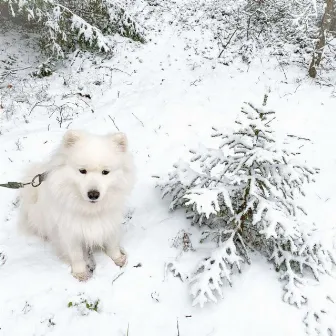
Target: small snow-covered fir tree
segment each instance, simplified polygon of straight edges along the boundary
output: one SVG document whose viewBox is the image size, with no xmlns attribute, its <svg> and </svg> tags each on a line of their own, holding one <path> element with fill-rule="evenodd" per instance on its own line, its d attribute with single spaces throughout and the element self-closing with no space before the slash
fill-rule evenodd
<svg viewBox="0 0 336 336">
<path fill-rule="evenodd" d="M 72 0 L 60 0 L 58 3 L 53 0 L 0 0 L 0 10 L 7 10 L 9 18 L 18 18 L 24 22 L 32 22 L 41 26 L 41 38 L 43 49 L 55 56 L 59 57 L 63 57 L 65 52 L 74 50 L 77 48 L 84 48 L 106 52 L 110 51 L 112 45 L 104 35 L 105 33 L 110 34 L 118 33 L 123 36 L 128 37 L 141 42 L 145 42 L 144 34 L 144 30 L 132 17 L 120 1 L 104 0 L 84 0 L 79 2 Z"/>
<path fill-rule="evenodd" d="M 184 207 L 192 225 L 200 227 L 200 242 L 213 244 L 211 252 L 206 258 L 202 260 L 192 274 L 185 276 L 190 282 L 193 304 L 202 306 L 208 301 L 216 302 L 218 297 L 222 297 L 224 281 L 231 284 L 234 270 L 241 270 L 242 262 L 250 263 L 249 252 L 252 248 L 269 257 L 284 284 L 284 300 L 299 307 L 306 302 L 305 285 L 311 274 L 317 281 L 321 274 L 330 273 L 336 260 L 332 250 L 325 246 L 319 238 L 315 225 L 309 222 L 306 210 L 297 203 L 298 195 L 304 196 L 304 185 L 314 181 L 314 175 L 318 173 L 318 169 L 307 166 L 299 161 L 300 153 L 293 149 L 293 136 L 289 136 L 281 142 L 272 127 L 276 112 L 266 109 L 267 95 L 262 107 L 249 103 L 245 103 L 236 122 L 237 127 L 231 134 L 224 134 L 215 129 L 213 136 L 221 138 L 222 142 L 218 149 L 211 149 L 203 147 L 191 151 L 192 155 L 190 162 L 179 161 L 165 179 L 160 176 L 158 186 L 163 190 L 163 197 L 171 196 L 170 210 Z M 173 265 L 172 270 L 179 266 Z"/>
</svg>

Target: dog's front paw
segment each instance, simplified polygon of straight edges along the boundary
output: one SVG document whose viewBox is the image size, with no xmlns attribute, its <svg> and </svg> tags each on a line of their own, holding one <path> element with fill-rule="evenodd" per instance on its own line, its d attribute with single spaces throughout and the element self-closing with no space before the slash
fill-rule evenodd
<svg viewBox="0 0 336 336">
<path fill-rule="evenodd" d="M 88 280 L 92 275 L 93 274 L 87 271 L 83 272 L 72 272 L 72 276 L 81 282 L 84 282 Z"/>
<path fill-rule="evenodd" d="M 127 258 L 126 253 L 125 255 L 122 251 L 120 257 L 113 259 L 114 263 L 118 266 L 120 267 L 124 266 L 127 262 Z"/>
</svg>

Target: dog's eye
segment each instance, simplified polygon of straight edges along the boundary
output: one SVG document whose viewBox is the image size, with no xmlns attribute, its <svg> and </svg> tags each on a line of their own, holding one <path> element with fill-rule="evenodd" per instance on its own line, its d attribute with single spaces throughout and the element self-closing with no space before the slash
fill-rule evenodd
<svg viewBox="0 0 336 336">
<path fill-rule="evenodd" d="M 102 173 L 104 175 L 108 175 L 110 172 L 107 170 L 103 170 Z"/>
<path fill-rule="evenodd" d="M 79 169 L 79 172 L 82 174 L 86 174 L 87 172 L 87 170 L 85 169 Z"/>
</svg>

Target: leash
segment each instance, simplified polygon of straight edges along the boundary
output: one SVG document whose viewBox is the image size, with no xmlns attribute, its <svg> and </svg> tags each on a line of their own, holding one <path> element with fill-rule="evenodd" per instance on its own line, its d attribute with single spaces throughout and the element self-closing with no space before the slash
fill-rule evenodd
<svg viewBox="0 0 336 336">
<path fill-rule="evenodd" d="M 18 189 L 23 188 L 28 185 L 31 185 L 32 187 L 36 187 L 40 186 L 43 181 L 45 181 L 48 174 L 48 172 L 43 172 L 45 173 L 38 174 L 31 180 L 32 181 L 27 183 L 15 182 L 8 182 L 4 184 L 0 184 L 0 187 L 8 188 L 13 189 Z"/>
</svg>

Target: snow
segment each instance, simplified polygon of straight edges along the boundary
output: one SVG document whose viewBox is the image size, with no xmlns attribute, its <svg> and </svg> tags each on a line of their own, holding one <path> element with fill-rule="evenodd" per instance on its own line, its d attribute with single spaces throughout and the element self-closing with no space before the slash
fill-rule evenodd
<svg viewBox="0 0 336 336">
<path fill-rule="evenodd" d="M 232 287 L 224 286 L 222 300 L 199 307 L 193 307 L 187 284 L 169 272 L 165 273 L 165 264 L 175 261 L 177 251 L 170 242 L 182 230 L 193 232 L 182 211 L 168 212 L 168 201 L 163 200 L 152 176 L 166 174 L 178 159 L 187 155 L 190 148 L 216 143 L 216 139 L 210 137 L 212 125 L 222 129 L 231 129 L 244 101 L 262 101 L 266 89 L 271 88 L 268 107 L 277 111 L 277 130 L 281 133 L 295 134 L 312 139 L 312 144 L 303 148 L 305 161 L 321 169 L 314 185 L 309 188 L 305 201 L 311 220 L 322 228 L 335 227 L 336 157 L 334 131 L 336 102 L 332 95 L 333 88 L 317 85 L 306 77 L 306 69 L 286 67 L 287 80 L 277 61 L 270 59 L 257 59 L 248 66 L 239 62 L 226 66 L 194 54 L 185 47 L 186 40 L 198 32 L 183 32 L 177 26 L 161 25 L 161 32 L 152 32 L 151 41 L 142 46 L 119 39 L 114 57 L 96 65 L 87 54 L 82 54 L 50 77 L 40 79 L 26 77 L 27 70 L 18 71 L 0 82 L 1 104 L 14 104 L 10 114 L 0 108 L 0 182 L 18 181 L 27 162 L 44 160 L 59 142 L 65 128 L 82 128 L 98 133 L 112 132 L 118 129 L 127 133 L 137 168 L 137 183 L 128 205 L 128 213 L 124 227 L 123 245 L 129 256 L 128 266 L 121 270 L 103 254 L 97 256 L 97 268 L 92 279 L 85 283 L 80 283 L 72 278 L 68 267 L 59 260 L 48 243 L 32 238 L 20 237 L 16 231 L 17 209 L 17 191 L 0 188 L 0 269 L 0 336 L 55 335 L 131 335 L 256 336 L 296 336 L 305 335 L 304 320 L 306 309 L 298 310 L 282 301 L 282 287 L 272 266 L 258 256 L 254 256 L 252 265 L 244 265 L 242 274 L 234 275 Z M 15 69 L 32 65 L 39 56 L 36 46 L 10 31 L 0 35 L 1 61 L 9 54 L 16 58 Z M 312 303 L 311 310 L 322 311 L 324 305 L 322 296 L 325 291 L 336 297 L 336 280 L 331 278 L 322 280 L 321 286 L 314 288 L 316 303 Z M 51 99 L 30 111 L 32 107 L 41 97 L 41 93 L 47 93 Z M 327 323 L 336 328 L 335 308 L 331 306 Z M 79 105 L 64 111 L 58 107 L 65 103 L 75 102 Z M 194 263 L 205 251 L 197 251 L 197 259 L 190 251 L 190 263 Z M 86 303 L 94 304 L 99 300 L 97 312 L 86 307 Z M 78 97 L 77 92 L 90 95 L 91 99 Z M 20 98 L 23 103 L 13 103 Z"/>
</svg>

